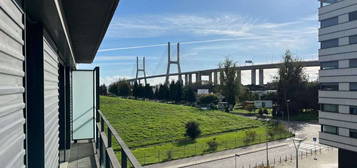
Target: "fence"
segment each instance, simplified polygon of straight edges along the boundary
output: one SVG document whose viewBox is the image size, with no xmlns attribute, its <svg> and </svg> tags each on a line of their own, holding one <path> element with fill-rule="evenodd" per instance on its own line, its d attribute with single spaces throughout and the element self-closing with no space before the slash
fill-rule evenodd
<svg viewBox="0 0 357 168">
<path fill-rule="evenodd" d="M 257 144 L 263 143 L 267 141 L 267 136 L 263 135 L 259 135 L 254 139 L 248 140 L 244 138 L 240 137 L 236 137 L 232 140 L 220 141 L 216 140 L 217 144 L 218 144 L 216 149 L 210 148 L 208 144 L 204 143 L 204 144 L 193 143 L 191 144 L 187 144 L 180 146 L 179 142 L 173 147 L 169 149 L 162 150 L 161 151 L 159 147 L 153 150 L 140 152 L 142 154 L 136 155 L 139 161 L 144 165 L 172 160 L 177 159 L 190 157 L 209 153 L 231 149 Z M 271 140 L 277 140 L 286 138 L 290 136 L 289 134 L 281 134 L 273 137 Z"/>
</svg>

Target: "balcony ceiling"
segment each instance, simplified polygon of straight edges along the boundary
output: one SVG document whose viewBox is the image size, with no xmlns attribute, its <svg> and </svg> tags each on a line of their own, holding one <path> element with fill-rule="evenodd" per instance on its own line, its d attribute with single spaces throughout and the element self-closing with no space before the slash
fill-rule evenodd
<svg viewBox="0 0 357 168">
<path fill-rule="evenodd" d="M 119 0 L 33 0 L 29 1 L 25 1 L 25 9 L 32 20 L 42 22 L 46 31 L 53 40 L 65 63 L 68 62 L 74 67 L 76 63 L 90 63 L 93 61 L 97 51 L 102 41 L 119 2 Z"/>
</svg>

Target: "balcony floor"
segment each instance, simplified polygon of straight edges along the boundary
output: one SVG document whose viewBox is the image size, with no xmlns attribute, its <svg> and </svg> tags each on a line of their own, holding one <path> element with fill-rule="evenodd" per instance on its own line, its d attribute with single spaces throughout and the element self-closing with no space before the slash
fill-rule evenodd
<svg viewBox="0 0 357 168">
<path fill-rule="evenodd" d="M 70 157 L 69 161 L 68 168 L 97 168 L 95 159 L 93 147 L 93 143 L 86 140 L 82 140 L 75 143 L 73 143 L 71 147 L 70 153 Z"/>
</svg>

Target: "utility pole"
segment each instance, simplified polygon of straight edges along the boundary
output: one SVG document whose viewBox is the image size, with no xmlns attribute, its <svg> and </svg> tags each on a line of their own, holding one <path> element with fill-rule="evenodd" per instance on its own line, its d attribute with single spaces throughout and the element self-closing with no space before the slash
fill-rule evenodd
<svg viewBox="0 0 357 168">
<path fill-rule="evenodd" d="M 177 59 L 176 61 L 172 61 L 171 58 L 171 45 L 169 41 L 168 43 L 168 63 L 166 77 L 165 84 L 168 84 L 169 83 L 170 69 L 171 64 L 176 64 L 178 69 L 179 79 L 179 80 L 182 84 L 182 77 L 180 63 L 180 45 L 181 44 L 177 43 Z"/>
<path fill-rule="evenodd" d="M 136 76 L 136 80 L 140 85 L 140 80 L 138 79 L 139 77 L 139 72 L 143 72 L 144 78 L 144 82 L 146 86 L 147 83 L 145 65 L 145 57 L 143 57 L 142 69 L 141 67 L 140 69 L 139 62 L 139 57 L 137 57 L 137 67 Z"/>
</svg>

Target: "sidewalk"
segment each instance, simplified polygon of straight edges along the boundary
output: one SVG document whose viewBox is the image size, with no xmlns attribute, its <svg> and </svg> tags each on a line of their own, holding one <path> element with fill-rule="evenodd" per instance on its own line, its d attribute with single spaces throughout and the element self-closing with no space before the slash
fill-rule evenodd
<svg viewBox="0 0 357 168">
<path fill-rule="evenodd" d="M 265 143 L 254 145 L 251 146 L 234 149 L 203 155 L 191 157 L 187 158 L 160 163 L 151 165 L 145 166 L 145 168 L 165 168 L 184 167 L 190 165 L 192 165 L 204 162 L 215 161 L 219 160 L 233 157 L 235 154 L 240 153 L 244 153 L 256 151 L 265 150 Z M 286 143 L 287 139 L 282 139 L 284 140 L 272 141 L 274 142 L 269 142 L 269 149 L 273 148 L 277 148 L 288 145 Z"/>
<path fill-rule="evenodd" d="M 332 147 L 329 151 L 325 151 L 325 152 L 316 156 L 317 160 L 313 159 L 315 158 L 315 155 L 310 156 L 302 159 L 299 157 L 299 168 L 338 168 L 338 150 L 333 148 Z M 296 166 L 294 158 L 293 161 L 289 161 L 285 163 L 275 165 L 274 168 L 291 168 Z"/>
</svg>

